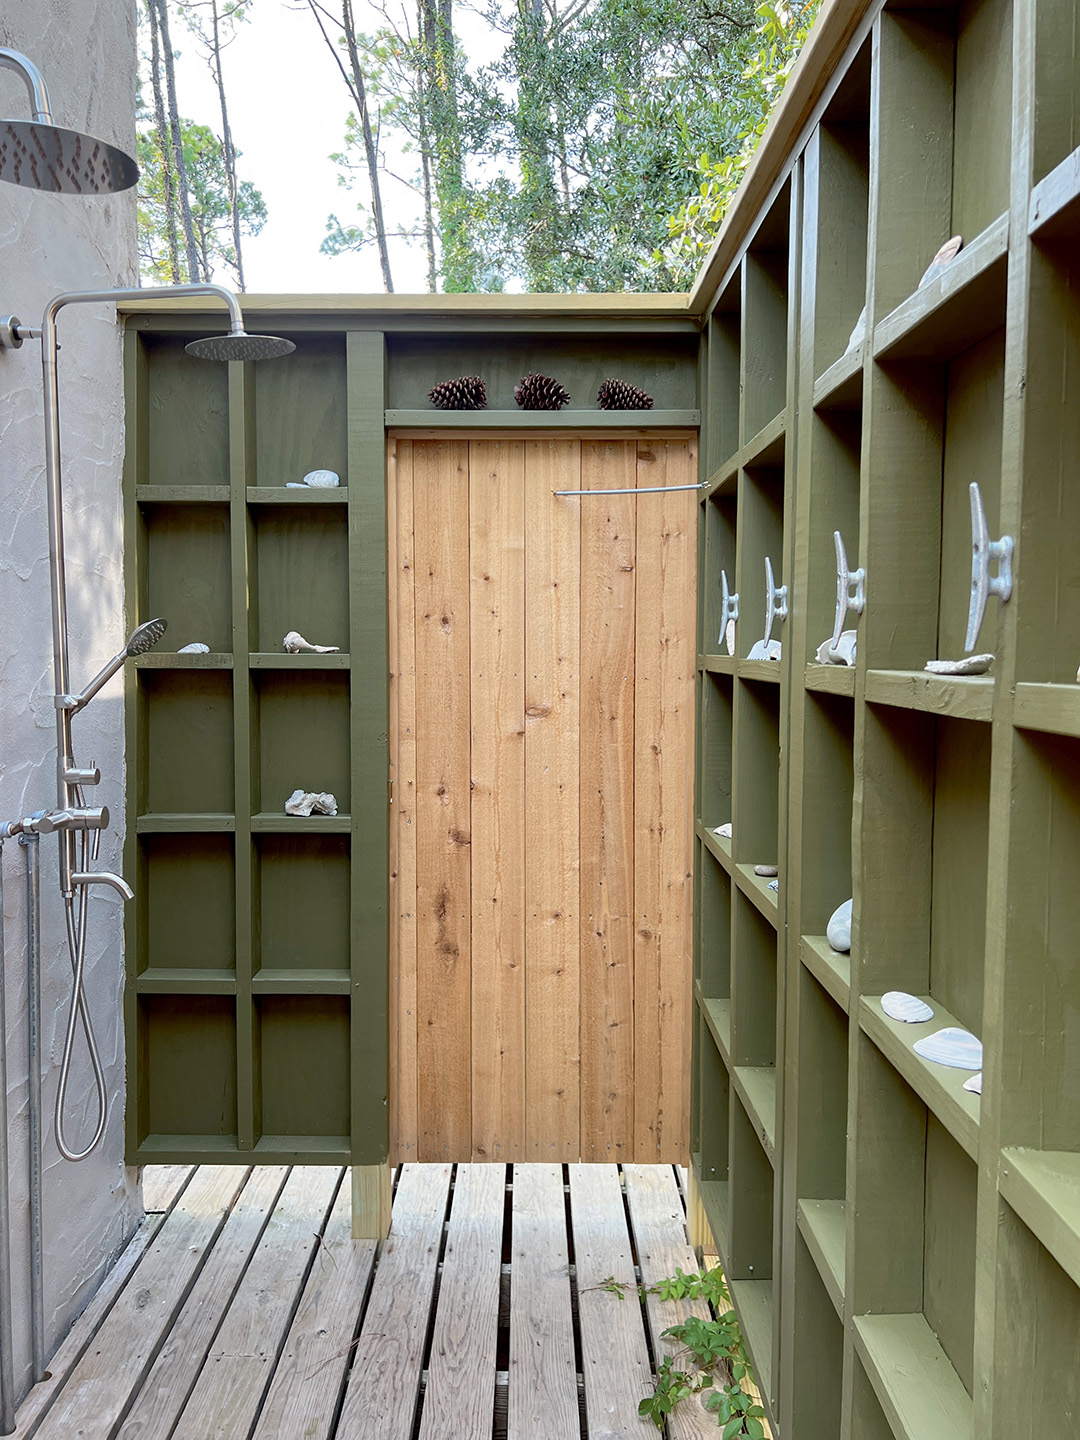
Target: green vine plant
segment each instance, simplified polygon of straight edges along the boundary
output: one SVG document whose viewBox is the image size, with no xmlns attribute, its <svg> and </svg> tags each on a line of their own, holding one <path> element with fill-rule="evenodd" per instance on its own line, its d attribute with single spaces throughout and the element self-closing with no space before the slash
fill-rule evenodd
<svg viewBox="0 0 1080 1440">
<path fill-rule="evenodd" d="M 647 1289 L 620 1284 L 610 1277 L 600 1287 L 625 1299 L 624 1290 L 636 1287 L 640 1295 L 655 1294 L 663 1301 L 706 1300 L 715 1319 L 694 1316 L 662 1332 L 683 1347 L 660 1363 L 653 1394 L 640 1401 L 638 1412 L 662 1430 L 666 1419 L 680 1402 L 709 1390 L 702 1404 L 715 1414 L 724 1440 L 746 1437 L 750 1440 L 765 1440 L 765 1412 L 749 1389 L 755 1383 L 735 1312 L 731 1307 L 729 1291 L 720 1268 L 690 1275 L 677 1268 L 675 1274 Z"/>
</svg>

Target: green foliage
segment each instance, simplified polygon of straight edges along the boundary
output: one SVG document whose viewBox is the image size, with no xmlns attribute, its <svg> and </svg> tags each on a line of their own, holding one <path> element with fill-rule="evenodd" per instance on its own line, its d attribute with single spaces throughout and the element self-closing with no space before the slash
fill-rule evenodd
<svg viewBox="0 0 1080 1440">
<path fill-rule="evenodd" d="M 223 146 L 210 129 L 190 121 L 180 122 L 187 171 L 192 218 L 201 265 L 208 276 L 220 265 L 235 273 L 236 261 Z M 169 255 L 165 194 L 165 171 L 155 129 L 141 128 L 137 135 L 137 156 L 142 174 L 139 184 L 137 206 L 141 274 L 155 283 L 184 283 L 189 279 L 183 251 L 178 256 L 178 273 L 173 273 Z M 266 208 L 261 193 L 246 180 L 238 186 L 238 204 L 242 235 L 257 235 L 266 220 Z"/>
</svg>

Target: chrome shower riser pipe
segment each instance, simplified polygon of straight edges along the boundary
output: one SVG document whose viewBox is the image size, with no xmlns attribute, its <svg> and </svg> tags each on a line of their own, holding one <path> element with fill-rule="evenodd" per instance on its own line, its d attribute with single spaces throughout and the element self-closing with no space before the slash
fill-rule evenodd
<svg viewBox="0 0 1080 1440">
<path fill-rule="evenodd" d="M 6 1049 L 7 1043 L 5 985 L 6 981 L 3 900 L 3 838 L 0 836 L 0 1436 L 12 1433 L 15 1427 L 14 1358 L 11 1255 L 9 1156 Z"/>
<path fill-rule="evenodd" d="M 33 835 L 19 835 L 19 843 L 25 852 L 27 920 L 29 1169 L 30 1211 L 30 1278 L 32 1365 L 34 1384 L 44 1379 L 46 1366 L 43 1285 L 43 1169 L 41 1055 L 40 876 L 40 837 Z"/>
</svg>

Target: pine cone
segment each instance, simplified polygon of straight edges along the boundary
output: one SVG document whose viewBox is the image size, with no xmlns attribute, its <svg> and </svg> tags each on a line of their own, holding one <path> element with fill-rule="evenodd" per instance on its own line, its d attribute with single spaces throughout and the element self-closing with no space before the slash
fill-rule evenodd
<svg viewBox="0 0 1080 1440">
<path fill-rule="evenodd" d="M 550 377 L 530 372 L 520 380 L 514 390 L 514 398 L 519 407 L 528 410 L 559 410 L 570 401 L 571 397 L 556 380 Z"/>
<path fill-rule="evenodd" d="M 487 401 L 485 383 L 480 376 L 463 376 L 436 384 L 428 393 L 429 398 L 435 407 L 444 410 L 478 410 L 486 407 Z"/>
<path fill-rule="evenodd" d="M 653 398 L 639 388 L 617 379 L 607 379 L 601 384 L 597 397 L 598 408 L 605 410 L 645 410 L 652 409 L 654 404 Z"/>
</svg>

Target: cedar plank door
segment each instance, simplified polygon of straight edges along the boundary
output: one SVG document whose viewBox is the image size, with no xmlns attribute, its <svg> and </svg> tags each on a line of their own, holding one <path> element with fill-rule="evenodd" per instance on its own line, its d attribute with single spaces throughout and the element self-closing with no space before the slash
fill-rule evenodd
<svg viewBox="0 0 1080 1440">
<path fill-rule="evenodd" d="M 697 481 L 696 437 L 685 435 L 583 438 L 560 437 L 392 438 L 389 446 L 391 714 L 391 1160 L 685 1162 L 688 1151 L 691 873 L 696 499 L 694 493 L 555 497 L 554 490 L 687 485 Z"/>
</svg>

